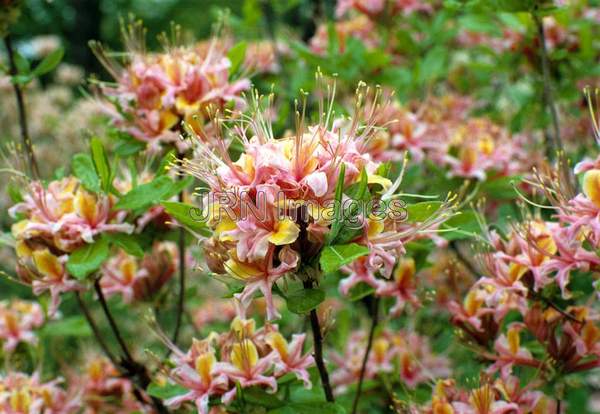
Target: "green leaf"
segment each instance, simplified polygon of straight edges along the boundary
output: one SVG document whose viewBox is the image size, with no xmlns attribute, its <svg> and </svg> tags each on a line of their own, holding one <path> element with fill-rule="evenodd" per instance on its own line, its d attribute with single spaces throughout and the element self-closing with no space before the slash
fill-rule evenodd
<svg viewBox="0 0 600 414">
<path fill-rule="evenodd" d="M 375 291 L 375 288 L 363 282 L 358 283 L 358 284 L 351 288 L 348 297 L 352 301 L 356 301 L 361 299 L 371 294 Z"/>
<path fill-rule="evenodd" d="M 333 221 L 330 232 L 326 236 L 325 243 L 326 245 L 330 244 L 336 237 L 340 230 L 343 223 L 343 215 L 342 202 L 343 190 L 345 175 L 345 164 L 341 163 L 339 176 L 336 185 L 334 200 L 334 216 Z"/>
<path fill-rule="evenodd" d="M 91 150 L 91 154 L 92 158 L 97 174 L 100 179 L 101 185 L 104 192 L 108 193 L 112 187 L 111 170 L 103 145 L 99 138 L 93 137 L 90 144 Z"/>
<path fill-rule="evenodd" d="M 102 237 L 97 241 L 91 244 L 87 244 L 81 247 L 70 254 L 67 264 L 67 269 L 71 275 L 78 279 L 83 279 L 100 268 L 109 255 L 109 244 L 106 238 Z"/>
<path fill-rule="evenodd" d="M 229 73 L 232 74 L 236 73 L 244 61 L 247 47 L 247 43 L 244 41 L 238 43 L 234 46 L 228 51 L 227 56 L 231 63 L 231 65 Z"/>
<path fill-rule="evenodd" d="M 259 406 L 267 409 L 276 408 L 280 407 L 286 403 L 278 399 L 276 395 L 268 393 L 266 390 L 256 387 L 252 387 L 244 389 L 243 394 L 243 398 L 245 402 L 251 404 Z"/>
<path fill-rule="evenodd" d="M 164 400 L 188 393 L 187 389 L 177 384 L 168 383 L 161 385 L 155 382 L 151 382 L 146 391 L 151 396 L 159 399 Z"/>
<path fill-rule="evenodd" d="M 446 63 L 448 56 L 448 50 L 442 46 L 436 46 L 436 47 L 427 52 L 420 66 L 419 77 L 422 83 L 426 83 L 430 82 L 443 75 L 448 67 Z"/>
<path fill-rule="evenodd" d="M 93 160 L 88 154 L 78 153 L 73 156 L 72 163 L 73 174 L 80 180 L 85 188 L 96 193 L 100 191 L 100 180 L 96 171 Z"/>
<path fill-rule="evenodd" d="M 287 306 L 290 311 L 297 314 L 304 314 L 309 312 L 314 309 L 325 300 L 326 295 L 324 291 L 320 289 L 310 288 L 312 289 L 305 289 L 299 290 L 290 294 L 286 297 Z"/>
<path fill-rule="evenodd" d="M 442 228 L 447 229 L 455 228 L 458 230 L 442 233 L 443 237 L 449 240 L 455 240 L 469 238 L 472 234 L 476 234 L 480 232 L 481 228 L 476 214 L 472 209 L 468 211 L 462 212 L 450 218 L 443 224 Z"/>
<path fill-rule="evenodd" d="M 419 223 L 424 221 L 431 217 L 441 206 L 443 202 L 437 201 L 429 201 L 425 202 L 421 202 L 413 204 L 406 206 L 407 214 L 407 218 L 408 222 L 413 223 Z"/>
<path fill-rule="evenodd" d="M 504 176 L 506 177 L 493 178 L 486 180 L 481 186 L 481 191 L 485 193 L 488 198 L 495 200 L 511 200 L 517 198 L 518 195 L 513 185 L 517 185 L 521 181 L 522 177 L 520 176 Z"/>
<path fill-rule="evenodd" d="M 153 204 L 158 204 L 171 190 L 175 184 L 171 178 L 163 175 L 156 178 L 149 183 L 143 184 L 136 187 L 131 190 L 118 200 L 115 206 L 118 209 L 134 209 L 143 208 Z"/>
<path fill-rule="evenodd" d="M 30 72 L 30 62 L 22 55 L 17 51 L 14 51 L 13 54 L 14 59 L 16 68 L 17 68 L 17 73 L 20 75 L 28 75 Z"/>
<path fill-rule="evenodd" d="M 326 246 L 323 250 L 320 257 L 320 263 L 322 271 L 326 274 L 331 273 L 337 270 L 342 266 L 350 263 L 360 257 L 369 253 L 369 249 L 365 246 L 363 246 L 353 243 L 349 243 L 351 244 Z"/>
<path fill-rule="evenodd" d="M 144 252 L 137 239 L 136 236 L 124 233 L 112 233 L 106 235 L 109 241 L 113 243 L 122 249 L 127 253 L 134 256 L 139 257 L 144 257 Z"/>
<path fill-rule="evenodd" d="M 126 157 L 131 156 L 137 154 L 141 152 L 146 148 L 147 144 L 138 140 L 137 140 L 130 135 L 125 133 L 120 132 L 116 134 L 117 143 L 114 149 L 115 154 L 119 155 L 121 157 Z"/>
<path fill-rule="evenodd" d="M 314 413 L 323 414 L 345 414 L 346 410 L 339 404 L 327 402 L 306 402 L 304 403 L 291 403 L 287 404 L 283 407 L 278 408 L 267 412 L 270 414 L 316 414 Z"/>
<path fill-rule="evenodd" d="M 178 221 L 182 225 L 188 228 L 192 231 L 199 233 L 204 236 L 210 236 L 211 232 L 204 221 L 200 210 L 193 206 L 181 202 L 163 201 L 162 204 L 166 212 Z"/>
<path fill-rule="evenodd" d="M 36 76 L 40 76 L 49 72 L 55 68 L 61 61 L 63 57 L 64 53 L 64 48 L 60 47 L 53 51 L 46 56 L 35 68 L 32 72 L 32 75 Z"/>
<path fill-rule="evenodd" d="M 42 335 L 48 337 L 88 337 L 92 335 L 92 332 L 87 322 L 83 316 L 72 316 L 57 321 L 53 321 L 45 325 L 42 331 Z"/>
</svg>

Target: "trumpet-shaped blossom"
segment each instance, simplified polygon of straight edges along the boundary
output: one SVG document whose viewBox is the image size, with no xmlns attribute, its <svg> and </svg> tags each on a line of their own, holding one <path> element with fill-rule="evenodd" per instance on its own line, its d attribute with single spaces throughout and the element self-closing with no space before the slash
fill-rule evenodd
<svg viewBox="0 0 600 414">
<path fill-rule="evenodd" d="M 188 352 L 183 352 L 172 343 L 164 334 L 160 333 L 161 338 L 173 352 L 170 365 L 164 372 L 169 380 L 185 388 L 187 392 L 166 400 L 165 404 L 169 407 L 178 408 L 189 401 L 195 405 L 199 413 L 204 414 L 209 412 L 208 402 L 210 397 L 219 398 L 225 404 L 229 404 L 236 398 L 237 388 L 260 387 L 269 392 L 277 392 L 277 378 L 291 372 L 309 388 L 311 384 L 307 369 L 315 363 L 311 355 L 303 354 L 304 335 L 294 335 L 292 341 L 288 342 L 279 331 L 277 325 L 266 325 L 258 329 L 254 320 L 236 316 L 231 323 L 230 330 L 222 333 L 212 332 L 206 339 L 198 340 L 194 339 Z"/>
<path fill-rule="evenodd" d="M 5 352 L 13 352 L 19 343 L 37 344 L 37 338 L 33 331 L 35 329 L 41 327 L 44 322 L 44 315 L 41 306 L 34 302 L 28 302 L 20 300 L 13 300 L 9 302 L 0 302 L 0 340 L 3 344 L 3 348 Z"/>
<path fill-rule="evenodd" d="M 177 246 L 171 242 L 155 242 L 151 252 L 139 259 L 122 251 L 108 260 L 103 267 L 102 272 L 101 286 L 106 296 L 109 297 L 117 294 L 121 295 L 125 303 L 131 303 L 135 301 L 150 299 L 169 281 L 176 272 L 179 265 L 178 261 Z"/>
<path fill-rule="evenodd" d="M 182 150 L 184 144 L 179 138 L 178 127 L 182 121 L 194 126 L 199 133 L 205 126 L 211 111 L 224 108 L 231 101 L 239 109 L 244 103 L 240 93 L 250 87 L 248 79 L 230 80 L 231 61 L 225 55 L 226 51 L 214 40 L 206 47 L 173 47 L 162 53 L 151 53 L 144 51 L 141 45 L 134 45 L 133 39 L 140 27 L 134 24 L 129 35 L 132 49 L 128 51 L 128 60 L 124 66 L 107 57 L 101 47 L 95 47 L 95 52 L 117 82 L 115 86 L 107 85 L 102 86 L 102 93 L 113 105 L 107 105 L 107 110 L 111 114 L 116 126 L 126 131 L 138 140 L 148 143 L 153 150 L 157 150 L 160 144 L 167 143 L 178 145 Z"/>
</svg>

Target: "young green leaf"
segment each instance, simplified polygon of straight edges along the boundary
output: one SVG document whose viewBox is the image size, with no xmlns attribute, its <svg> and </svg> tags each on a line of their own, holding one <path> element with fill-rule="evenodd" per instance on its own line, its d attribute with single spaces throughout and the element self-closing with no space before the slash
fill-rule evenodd
<svg viewBox="0 0 600 414">
<path fill-rule="evenodd" d="M 326 246 L 323 250 L 320 257 L 320 265 L 322 270 L 325 274 L 334 272 L 344 265 L 350 263 L 360 257 L 369 253 L 369 249 L 365 246 L 363 246 L 353 243 L 349 243 L 351 244 Z"/>
<path fill-rule="evenodd" d="M 102 237 L 97 241 L 91 244 L 87 244 L 81 247 L 70 254 L 67 264 L 67 269 L 71 275 L 78 279 L 83 279 L 100 268 L 100 267 L 108 257 L 109 253 L 109 244 L 107 239 Z"/>
<path fill-rule="evenodd" d="M 73 156 L 72 165 L 73 174 L 79 179 L 85 188 L 93 192 L 100 192 L 100 180 L 96 171 L 93 160 L 88 154 L 78 153 Z"/>
<path fill-rule="evenodd" d="M 305 314 L 316 308 L 319 304 L 325 300 L 325 294 L 324 290 L 311 288 L 312 289 L 305 289 L 299 290 L 290 294 L 286 297 L 287 306 L 290 311 L 297 314 Z"/>
<path fill-rule="evenodd" d="M 205 222 L 203 221 L 201 212 L 195 207 L 181 202 L 163 201 L 162 204 L 166 212 L 176 219 L 180 224 L 189 229 L 204 236 L 211 236 L 211 231 L 207 227 Z"/>
<path fill-rule="evenodd" d="M 64 53 L 64 48 L 60 47 L 53 51 L 46 56 L 35 68 L 32 72 L 32 75 L 36 76 L 40 76 L 49 72 L 55 68 L 61 61 L 63 57 Z"/>
<path fill-rule="evenodd" d="M 338 234 L 342 226 L 343 222 L 343 204 L 342 206 L 343 189 L 345 177 L 345 164 L 341 163 L 339 176 L 336 185 L 334 201 L 334 216 L 332 225 L 330 230 L 325 239 L 325 244 L 331 244 Z"/>
<path fill-rule="evenodd" d="M 137 239 L 136 236 L 124 233 L 111 233 L 106 236 L 108 240 L 116 245 L 122 249 L 127 253 L 134 256 L 139 257 L 143 257 L 144 252 Z"/>
<path fill-rule="evenodd" d="M 161 385 L 155 382 L 151 382 L 146 391 L 151 396 L 156 398 L 165 400 L 171 398 L 181 395 L 185 394 L 188 390 L 180 385 L 168 383 Z"/>
<path fill-rule="evenodd" d="M 237 72 L 243 62 L 244 61 L 247 47 L 247 43 L 244 41 L 238 43 L 234 46 L 228 51 L 227 56 L 231 62 L 230 73 L 231 75 Z"/>
<path fill-rule="evenodd" d="M 413 204 L 406 206 L 407 214 L 407 218 L 408 222 L 413 223 L 419 223 L 424 221 L 428 219 L 442 206 L 442 202 L 438 201 L 427 201 Z"/>
<path fill-rule="evenodd" d="M 91 155 L 98 177 L 100 178 L 101 186 L 104 192 L 108 193 L 112 187 L 111 170 L 103 145 L 99 138 L 93 137 L 90 144 L 91 151 Z"/>
<path fill-rule="evenodd" d="M 129 209 L 133 210 L 146 207 L 150 205 L 159 203 L 172 189 L 175 185 L 172 179 L 164 175 L 156 178 L 152 181 L 148 183 L 140 185 L 134 188 L 127 193 L 116 203 L 115 208 L 122 209 Z"/>
</svg>

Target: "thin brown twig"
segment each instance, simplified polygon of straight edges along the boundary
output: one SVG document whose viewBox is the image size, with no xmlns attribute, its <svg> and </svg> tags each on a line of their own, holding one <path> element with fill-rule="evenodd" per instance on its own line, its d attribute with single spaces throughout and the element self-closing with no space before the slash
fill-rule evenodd
<svg viewBox="0 0 600 414">
<path fill-rule="evenodd" d="M 25 106 L 23 92 L 20 85 L 14 81 L 12 82 L 16 100 L 23 150 L 25 153 L 25 157 L 28 161 L 29 171 L 33 179 L 39 179 L 40 177 L 38 166 L 33 151 L 33 146 L 28 131 L 26 108 Z M 4 42 L 6 49 L 9 62 L 9 67 L 10 75 L 14 76 L 18 74 L 18 70 L 16 65 L 12 43 L 10 36 L 8 35 L 4 38 Z"/>
<path fill-rule="evenodd" d="M 75 291 L 75 296 L 77 300 L 79 306 L 85 318 L 93 333 L 95 338 L 103 352 L 109 359 L 115 367 L 119 367 L 119 363 L 116 358 L 110 350 L 103 338 L 87 306 L 83 300 L 79 291 Z"/>
<path fill-rule="evenodd" d="M 550 66 L 546 41 L 545 33 L 542 20 L 535 10 L 532 14 L 538 33 L 541 45 L 540 50 L 542 69 L 544 93 L 544 98 L 545 104 L 550 113 L 552 121 L 553 132 L 550 136 L 552 137 L 552 150 L 549 154 L 554 158 L 554 155 L 558 152 L 562 153 L 562 144 L 560 136 L 559 122 L 550 75 Z"/>
<path fill-rule="evenodd" d="M 147 403 L 142 393 L 146 390 L 151 381 L 145 366 L 136 361 L 131 354 L 111 313 L 101 288 L 100 283 L 100 278 L 97 278 L 93 284 L 103 311 L 114 335 L 124 355 L 119 365 L 127 372 L 128 376 L 137 378 L 139 383 L 139 389 L 134 389 L 134 396 L 143 404 Z M 169 412 L 164 406 L 160 400 L 154 397 L 151 397 L 152 404 L 160 414 L 164 414 Z"/>
<path fill-rule="evenodd" d="M 185 291 L 186 285 L 185 281 L 186 267 L 185 258 L 186 254 L 185 235 L 185 229 L 181 227 L 179 228 L 178 243 L 179 269 L 179 287 L 175 326 L 172 338 L 172 342 L 177 345 L 179 337 L 183 316 L 185 312 Z M 183 190 L 178 194 L 178 202 L 184 202 Z M 178 153 L 177 157 L 180 161 L 183 157 L 183 153 Z M 179 179 L 183 179 L 181 175 L 178 175 Z"/>
<path fill-rule="evenodd" d="M 378 323 L 379 311 L 379 298 L 372 295 L 371 300 L 372 300 L 370 312 L 371 320 L 371 325 L 368 338 L 367 347 L 366 347 L 361 367 L 359 380 L 355 396 L 353 402 L 352 410 L 352 414 L 356 414 L 359 400 L 361 395 L 363 383 L 369 356 L 371 351 L 375 332 Z"/>
<path fill-rule="evenodd" d="M 100 280 L 101 279 L 97 278 L 94 283 L 94 287 L 99 301 L 105 316 L 118 343 L 124 355 L 125 359 L 129 362 L 135 361 L 132 356 L 125 342 L 108 306 L 100 285 Z"/>
<path fill-rule="evenodd" d="M 326 365 L 325 366 L 323 355 L 323 338 L 319 320 L 316 309 L 310 311 L 309 317 L 313 334 L 314 350 L 314 357 L 321 380 L 326 399 L 330 403 L 335 401 L 332 390 Z M 313 286 L 313 280 L 308 280 L 303 282 L 304 289 L 311 289 Z"/>
</svg>

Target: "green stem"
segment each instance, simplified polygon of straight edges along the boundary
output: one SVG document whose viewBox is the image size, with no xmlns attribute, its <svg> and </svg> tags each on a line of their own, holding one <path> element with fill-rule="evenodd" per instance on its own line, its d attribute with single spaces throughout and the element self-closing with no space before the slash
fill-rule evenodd
<svg viewBox="0 0 600 414">
<path fill-rule="evenodd" d="M 12 82 L 16 100 L 23 150 L 25 153 L 25 157 L 28 161 L 29 170 L 31 177 L 37 180 L 40 176 L 38 167 L 33 150 L 33 146 L 28 131 L 26 108 L 25 106 L 23 92 L 20 85 L 14 81 Z M 9 64 L 10 75 L 14 76 L 18 74 L 18 71 L 14 57 L 14 51 L 11 39 L 8 34 L 4 39 L 4 43 L 6 48 Z"/>
</svg>

